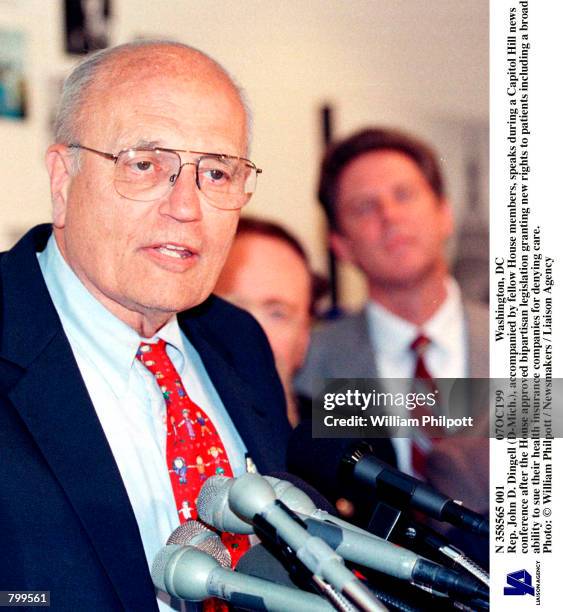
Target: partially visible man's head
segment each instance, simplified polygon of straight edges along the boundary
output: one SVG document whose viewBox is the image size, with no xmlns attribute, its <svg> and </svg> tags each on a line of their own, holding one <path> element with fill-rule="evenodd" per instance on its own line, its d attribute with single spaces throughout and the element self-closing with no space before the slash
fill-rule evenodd
<svg viewBox="0 0 563 612">
<path fill-rule="evenodd" d="M 119 318 L 139 330 L 139 320 L 151 320 L 146 330 L 152 333 L 174 313 L 201 303 L 211 292 L 230 246 L 239 215 L 238 204 L 219 207 L 196 186 L 194 163 L 201 157 L 201 152 L 247 157 L 248 116 L 240 92 L 228 75 L 218 64 L 199 51 L 178 43 L 144 42 L 126 45 L 94 54 L 75 70 L 67 81 L 56 125 L 58 142 L 47 151 L 47 164 L 51 180 L 55 237 L 63 256 L 89 291 Z M 131 148 L 159 148 L 178 149 L 183 168 L 170 180 L 165 192 L 148 202 L 123 196 L 129 192 L 116 179 L 117 161 L 98 152 L 116 155 Z M 156 162 L 136 159 L 134 165 L 126 163 L 121 166 L 135 182 L 141 174 L 158 176 L 162 170 Z M 212 170 L 201 179 L 217 183 L 226 179 Z M 99 152 L 69 148 L 72 144 L 79 144 Z"/>
<path fill-rule="evenodd" d="M 452 231 L 452 219 L 438 162 L 433 151 L 427 145 L 408 135 L 389 129 L 369 129 L 360 132 L 332 146 L 326 153 L 321 170 L 319 197 L 330 225 L 332 246 L 339 257 L 356 265 L 364 272 L 370 285 L 393 286 L 409 285 L 439 268 L 445 270 L 445 244 Z"/>
<path fill-rule="evenodd" d="M 220 295 L 252 313 L 262 326 L 268 337 L 275 357 L 278 370 L 284 384 L 290 384 L 297 369 L 302 365 L 309 342 L 310 320 L 313 286 L 313 277 L 306 254 L 297 240 L 282 227 L 273 223 L 254 219 L 242 218 L 233 244 L 215 291 Z"/>
</svg>

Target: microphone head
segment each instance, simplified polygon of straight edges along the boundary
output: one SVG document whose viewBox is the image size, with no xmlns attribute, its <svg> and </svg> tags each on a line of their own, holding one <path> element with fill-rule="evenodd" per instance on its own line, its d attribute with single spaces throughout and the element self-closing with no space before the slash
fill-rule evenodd
<svg viewBox="0 0 563 612">
<path fill-rule="evenodd" d="M 178 550 L 179 552 L 182 548 L 180 545 L 168 544 L 160 550 L 154 559 L 151 568 L 151 577 L 156 588 L 162 591 L 167 592 L 165 581 L 166 570 L 171 559 Z"/>
<path fill-rule="evenodd" d="M 172 532 L 165 544 L 190 545 L 196 546 L 200 542 L 211 536 L 217 537 L 217 534 L 197 520 L 189 520 L 180 525 Z"/>
<path fill-rule="evenodd" d="M 201 601 L 209 596 L 207 582 L 211 574 L 218 566 L 217 561 L 207 554 L 192 547 L 169 544 L 160 550 L 153 562 L 151 569 L 151 577 L 156 588 L 181 599 L 192 601 Z"/>
<path fill-rule="evenodd" d="M 169 537 L 167 541 L 168 545 L 173 544 L 183 546 L 192 546 L 212 556 L 222 567 L 231 568 L 231 556 L 228 550 L 221 540 L 218 534 L 209 529 L 200 522 L 193 520 L 189 520 L 178 527 Z"/>
<path fill-rule="evenodd" d="M 229 508 L 229 493 L 234 483 L 234 479 L 223 476 L 217 475 L 209 478 L 203 484 L 196 502 L 198 514 L 201 520 L 220 531 L 226 531 L 239 534 L 244 534 L 248 535 L 253 533 L 253 527 L 241 519 Z"/>
<path fill-rule="evenodd" d="M 310 498 L 302 491 L 286 480 L 282 480 L 269 476 L 264 476 L 273 488 L 277 499 L 284 503 L 287 507 L 294 511 L 302 514 L 309 515 L 315 511 L 316 507 Z"/>
<path fill-rule="evenodd" d="M 223 522 L 223 516 L 225 508 L 228 508 L 228 493 L 233 483 L 232 479 L 224 476 L 217 475 L 209 478 L 205 481 L 196 500 L 196 504 L 198 515 L 204 522 L 221 531 L 224 531 Z"/>
<path fill-rule="evenodd" d="M 262 513 L 266 508 L 276 500 L 276 495 L 273 488 L 263 476 L 256 474 L 247 473 L 235 479 L 234 483 L 229 492 L 228 497 L 229 506 L 235 514 L 251 522 L 255 516 Z"/>
</svg>

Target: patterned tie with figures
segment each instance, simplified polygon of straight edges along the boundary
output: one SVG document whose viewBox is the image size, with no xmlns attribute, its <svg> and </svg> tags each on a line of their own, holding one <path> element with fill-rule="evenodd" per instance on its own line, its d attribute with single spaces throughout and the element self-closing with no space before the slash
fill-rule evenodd
<svg viewBox="0 0 563 612">
<path fill-rule="evenodd" d="M 136 356 L 154 376 L 162 392 L 167 408 L 167 433 L 166 458 L 175 500 L 181 523 L 191 519 L 197 519 L 196 500 L 204 480 L 213 475 L 233 476 L 226 451 L 215 427 L 204 411 L 190 399 L 178 373 L 166 352 L 166 343 L 160 339 L 155 344 L 141 343 Z M 231 534 L 223 534 L 222 539 L 231 554 L 233 568 L 241 555 L 249 548 L 248 537 Z"/>
</svg>

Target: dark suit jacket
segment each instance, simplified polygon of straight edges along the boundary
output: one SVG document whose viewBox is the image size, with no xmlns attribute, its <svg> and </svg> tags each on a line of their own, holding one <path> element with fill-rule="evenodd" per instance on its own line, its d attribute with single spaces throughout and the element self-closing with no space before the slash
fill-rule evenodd
<svg viewBox="0 0 563 612">
<path fill-rule="evenodd" d="M 157 610 L 157 606 L 137 524 L 120 474 L 90 399 L 57 314 L 50 299 L 35 254 L 44 249 L 51 227 L 42 225 L 28 233 L 11 251 L 0 255 L 0 524 L 1 536 L 0 589 L 50 590 L 52 610 Z M 178 315 L 181 328 L 198 351 L 213 382 L 260 472 L 284 470 L 288 428 L 284 397 L 267 340 L 257 323 L 246 313 L 212 296 L 203 305 Z"/>
</svg>

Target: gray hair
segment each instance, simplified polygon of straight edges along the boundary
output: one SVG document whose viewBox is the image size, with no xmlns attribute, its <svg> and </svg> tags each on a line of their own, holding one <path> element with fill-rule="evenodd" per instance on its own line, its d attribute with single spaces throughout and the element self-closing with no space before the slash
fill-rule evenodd
<svg viewBox="0 0 563 612">
<path fill-rule="evenodd" d="M 98 51 L 89 55 L 76 66 L 64 81 L 57 111 L 54 128 L 56 142 L 62 143 L 67 145 L 78 141 L 81 116 L 81 111 L 85 103 L 89 88 L 93 85 L 99 70 L 121 55 L 137 48 L 152 46 L 167 46 L 185 49 L 195 53 L 209 61 L 230 82 L 237 92 L 245 112 L 247 129 L 247 147 L 250 147 L 252 128 L 252 114 L 245 93 L 228 71 L 216 61 L 200 50 L 180 42 L 169 40 L 138 40 Z M 77 155 L 75 162 L 79 161 Z"/>
</svg>

